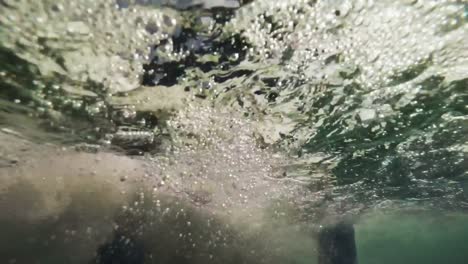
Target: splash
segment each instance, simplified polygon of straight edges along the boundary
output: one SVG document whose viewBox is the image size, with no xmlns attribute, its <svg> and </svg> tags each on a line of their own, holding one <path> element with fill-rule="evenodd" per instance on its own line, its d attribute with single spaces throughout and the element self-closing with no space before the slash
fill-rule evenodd
<svg viewBox="0 0 468 264">
<path fill-rule="evenodd" d="M 467 132 L 467 43 L 466 4 L 460 1 L 255 1 L 234 12 L 198 10 L 183 12 L 140 5 L 142 1 L 73 1 L 0 1 L 0 56 L 6 63 L 0 64 L 1 99 L 0 125 L 5 126 L 6 142 L 21 142 L 17 138 L 49 142 L 56 138 L 70 140 L 78 150 L 94 153 L 55 152 L 56 148 L 35 147 L 30 152 L 47 153 L 58 162 L 91 164 L 101 169 L 91 178 L 65 177 L 63 181 L 82 179 L 72 183 L 55 182 L 56 174 L 44 184 L 34 177 L 26 179 L 26 186 L 13 184 L 5 173 L 3 191 L 13 190 L 11 199 L 22 200 L 14 192 L 34 193 L 43 189 L 44 202 L 16 217 L 53 224 L 57 217 L 65 222 L 76 212 L 99 211 L 89 200 L 75 196 L 77 188 L 88 188 L 113 210 L 101 212 L 107 217 L 104 224 L 98 221 L 102 215 L 83 217 L 104 231 L 92 241 L 107 241 L 114 222 L 145 236 L 145 240 L 154 245 L 152 224 L 169 230 L 173 223 L 192 257 L 202 251 L 200 261 L 209 259 L 208 249 L 194 250 L 208 235 L 200 231 L 209 228 L 204 219 L 223 219 L 215 225 L 230 234 L 219 239 L 241 244 L 247 240 L 235 236 L 233 229 L 221 227 L 226 222 L 247 230 L 243 222 L 255 229 L 239 234 L 296 235 L 305 223 L 318 224 L 375 210 L 435 208 L 442 211 L 466 210 Z M 9 155 L 1 160 L 2 170 L 14 170 L 21 159 L 13 157 L 20 149 L 3 147 Z M 108 168 L 114 163 L 122 165 L 127 173 L 119 174 Z M 45 164 L 54 163 L 43 156 L 25 156 Z M 196 240 L 190 233 L 187 222 L 199 227 Z M 66 237 L 88 231 L 67 229 Z M 170 244 L 176 247 L 178 234 L 171 234 Z M 88 209 L 72 204 L 73 200 L 82 201 Z M 112 181 L 115 193 L 103 187 Z M 282 221 L 280 228 L 266 219 Z M 291 248 L 279 244 L 278 252 Z M 103 158 L 104 162 L 92 163 L 93 158 Z M 299 240 L 310 246 L 308 237 Z M 93 175 L 89 168 L 83 168 L 87 175 Z M 91 249 L 83 249 L 87 259 Z M 41 166 L 44 176 L 50 170 Z"/>
</svg>

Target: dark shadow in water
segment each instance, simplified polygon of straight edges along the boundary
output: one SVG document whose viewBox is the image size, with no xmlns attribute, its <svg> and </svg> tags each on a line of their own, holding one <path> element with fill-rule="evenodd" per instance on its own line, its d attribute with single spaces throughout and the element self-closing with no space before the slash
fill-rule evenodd
<svg viewBox="0 0 468 264">
<path fill-rule="evenodd" d="M 98 250 L 96 259 L 91 262 L 91 264 L 143 264 L 145 255 L 144 248 L 142 244 L 127 237 L 121 234 L 115 234 L 114 238 L 111 242 L 100 247 Z"/>
<path fill-rule="evenodd" d="M 339 223 L 336 225 L 328 227 L 324 227 L 320 232 L 318 238 L 318 242 L 319 264 L 357 264 L 357 252 L 356 248 L 354 227 L 350 224 L 346 223 Z"/>
</svg>

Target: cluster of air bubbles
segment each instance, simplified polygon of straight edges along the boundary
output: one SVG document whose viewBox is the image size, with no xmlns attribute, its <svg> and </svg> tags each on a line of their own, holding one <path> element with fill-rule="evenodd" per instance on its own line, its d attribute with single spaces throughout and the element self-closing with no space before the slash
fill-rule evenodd
<svg viewBox="0 0 468 264">
<path fill-rule="evenodd" d="M 140 87 L 144 64 L 151 60 L 152 46 L 169 37 L 178 27 L 176 13 L 170 10 L 160 10 L 128 3 L 124 8 L 117 6 L 115 0 L 93 1 L 84 0 L 76 1 L 41 1 L 22 0 L 18 1 L 6 1 L 0 12 L 0 33 L 2 40 L 1 46 L 13 52 L 24 62 L 30 63 L 37 72 L 23 72 L 34 76 L 27 76 L 17 89 L 29 88 L 32 84 L 27 82 L 28 78 L 36 78 L 32 83 L 33 93 L 27 98 L 14 98 L 31 101 L 43 108 L 62 110 L 71 108 L 86 112 L 92 116 L 103 112 L 106 98 L 120 92 L 130 91 Z M 16 78 L 16 73 L 2 72 L 6 78 Z"/>
<path fill-rule="evenodd" d="M 334 125 L 340 124 L 342 128 L 327 132 L 327 138 L 363 127 L 372 129 L 372 133 L 384 135 L 395 117 L 402 115 L 397 112 L 400 108 L 414 106 L 433 76 L 445 77 L 445 84 L 466 78 L 467 39 L 466 22 L 466 5 L 457 1 L 341 1 L 312 1 L 293 0 L 289 1 L 257 1 L 239 11 L 230 24 L 245 36 L 252 45 L 249 51 L 249 58 L 268 68 L 265 75 L 278 72 L 274 84 L 266 78 L 260 80 L 269 86 L 264 90 L 253 90 L 255 94 L 266 97 L 269 105 L 265 111 L 271 116 L 275 114 L 281 116 L 280 122 L 283 127 L 292 127 L 282 134 L 295 134 L 303 142 L 311 139 L 322 129 L 326 130 L 328 120 L 336 119 Z M 402 125 L 393 129 L 403 129 Z"/>
<path fill-rule="evenodd" d="M 354 199 L 359 196 L 368 203 L 378 201 L 393 192 L 388 189 L 377 191 L 374 184 L 393 184 L 398 177 L 406 179 L 418 190 L 413 193 L 434 193 L 418 183 L 418 179 L 443 175 L 442 170 L 457 173 L 467 166 L 462 164 L 466 151 L 456 152 L 466 146 L 466 137 L 457 136 L 467 125 L 459 120 L 440 118 L 440 116 L 463 116 L 466 111 L 463 89 L 468 70 L 466 4 L 459 1 L 309 1 L 296 0 L 271 2 L 259 0 L 240 9 L 230 23 L 233 30 L 242 34 L 251 45 L 246 58 L 258 66 L 256 76 L 241 86 L 251 88 L 235 98 L 248 98 L 249 93 L 253 93 L 257 111 L 261 117 L 256 124 L 271 142 L 279 143 L 287 149 L 296 148 L 298 155 L 297 160 L 306 166 L 298 166 L 293 174 L 304 174 L 308 176 L 335 174 L 337 183 L 346 185 L 348 189 L 333 188 L 315 193 L 325 200 L 341 199 L 349 194 Z M 451 166 L 428 164 L 427 158 L 437 154 L 450 161 Z M 438 182 L 443 193 L 449 194 L 453 187 Z M 312 167 L 325 165 L 321 161 L 330 162 L 323 172 Z M 404 165 L 413 168 L 404 172 L 394 168 Z M 316 157 L 324 157 L 315 165 Z M 349 200 L 350 211 L 355 203 Z M 422 135 L 413 135 L 416 129 Z M 454 140 L 443 139 L 442 134 Z"/>
<path fill-rule="evenodd" d="M 340 2 L 323 0 L 315 2 L 297 0 L 272 2 L 268 1 L 256 1 L 248 8 L 242 9 L 231 23 L 244 30 L 247 37 L 254 45 L 249 54 L 266 62 L 277 62 L 287 58 L 284 68 L 290 71 L 301 73 L 311 80 L 323 79 L 323 74 L 334 73 L 325 77 L 325 82 L 336 83 L 340 77 L 337 72 L 349 73 L 360 71 L 352 81 L 372 90 L 379 86 L 392 84 L 409 70 L 420 65 L 435 64 L 441 66 L 460 65 L 460 60 L 465 60 L 457 56 L 447 56 L 446 50 L 455 47 L 462 47 L 466 37 L 464 22 L 465 5 L 453 1 L 420 1 L 409 3 L 401 1 L 344 1 Z M 433 68 L 432 72 L 440 69 Z"/>
<path fill-rule="evenodd" d="M 376 139 L 403 138 L 420 116 L 432 118 L 424 105 L 418 106 L 417 98 L 424 99 L 442 91 L 430 92 L 425 83 L 437 83 L 431 77 L 443 77 L 446 82 L 466 79 L 467 52 L 466 5 L 458 1 L 370 1 L 294 0 L 280 1 L 258 0 L 240 9 L 224 30 L 240 38 L 245 47 L 224 46 L 212 54 L 203 54 L 213 40 L 200 35 L 211 32 L 215 26 L 210 18 L 202 17 L 195 21 L 202 27 L 199 36 L 181 44 L 174 43 L 172 36 L 181 30 L 177 14 L 171 11 L 135 5 L 134 1 L 64 1 L 4 0 L 0 14 L 1 46 L 29 64 L 33 70 L 24 78 L 16 78 L 18 73 L 0 70 L 0 80 L 27 80 L 19 84 L 18 92 L 27 89 L 34 103 L 39 114 L 60 117 L 54 110 L 83 112 L 89 117 L 105 117 L 118 124 L 116 130 L 104 137 L 101 143 L 118 145 L 127 148 L 152 148 L 160 135 L 143 119 L 137 120 L 140 102 L 148 103 L 156 98 L 131 101 L 133 96 L 138 97 L 138 92 L 154 94 L 141 85 L 144 64 L 156 59 L 158 65 L 146 73 L 163 79 L 171 72 L 164 66 L 183 66 L 183 75 L 172 78 L 175 83 L 183 83 L 189 90 L 194 88 L 197 97 L 204 98 L 212 91 L 215 95 L 210 103 L 226 110 L 188 105 L 167 123 L 173 145 L 165 151 L 171 155 L 153 157 L 154 191 L 164 190 L 185 195 L 193 203 L 228 210 L 273 200 L 297 190 L 289 185 L 307 185 L 314 177 L 331 178 L 330 169 L 352 175 L 354 168 L 336 164 L 345 158 L 355 159 L 381 156 L 374 153 L 370 142 Z M 223 77 L 213 70 L 200 71 L 201 65 L 180 65 L 198 50 L 203 55 L 199 58 L 203 65 L 216 61 L 214 57 L 226 55 L 229 72 Z M 288 148 L 301 149 L 305 143 L 316 153 L 299 152 L 294 162 L 281 155 L 274 155 L 269 143 L 282 143 Z M 411 143 L 419 144 L 416 136 L 402 143 L 395 152 L 403 157 L 416 160 L 427 153 L 411 150 Z M 455 89 L 444 101 L 460 111 L 463 97 Z M 245 117 L 231 111 L 226 103 L 228 96 L 244 109 Z M 461 123 L 459 115 L 446 113 L 443 126 Z M 181 87 L 172 86 L 170 90 L 153 89 L 171 99 L 181 94 L 171 92 Z M 382 160 L 380 168 L 388 168 L 400 160 L 393 156 Z M 119 102 L 116 97 L 129 99 L 122 105 L 136 105 L 131 107 L 109 106 L 109 101 Z M 327 200 L 329 192 L 320 190 L 315 195 Z M 390 152 L 392 141 L 381 146 L 384 152 Z M 26 96 L 12 99 L 16 103 L 26 103 Z M 398 111 L 406 107 L 410 108 L 408 118 Z M 466 150 L 466 145 L 461 142 L 451 148 Z M 433 134 L 446 128 L 435 125 Z M 424 144 L 434 139 L 427 132 Z M 349 189 L 364 187 L 361 181 Z M 283 171 L 285 162 L 293 171 Z M 246 120 L 245 116 L 254 116 L 257 120 Z M 161 99 L 161 105 L 171 100 Z"/>
<path fill-rule="evenodd" d="M 169 129 L 173 135 L 173 142 L 170 155 L 158 156 L 151 158 L 152 162 L 151 172 L 155 193 L 167 192 L 185 196 L 190 203 L 212 209 L 212 211 L 254 215 L 260 214 L 260 209 L 277 200 L 290 199 L 298 186 L 279 181 L 277 177 L 283 177 L 278 170 L 284 160 L 270 150 L 259 147 L 256 141 L 254 130 L 247 120 L 241 118 L 232 113 L 224 112 L 208 107 L 190 105 L 168 122 Z"/>
</svg>

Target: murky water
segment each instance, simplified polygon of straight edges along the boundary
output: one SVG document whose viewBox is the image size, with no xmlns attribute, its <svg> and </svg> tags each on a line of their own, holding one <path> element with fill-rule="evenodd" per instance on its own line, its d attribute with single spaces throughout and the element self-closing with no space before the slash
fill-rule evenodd
<svg viewBox="0 0 468 264">
<path fill-rule="evenodd" d="M 468 229 L 466 211 L 468 204 L 468 92 L 468 5 L 462 1 L 264 1 L 126 1 L 102 0 L 59 1 L 0 0 L 0 210 L 0 258 L 2 263 L 115 263 L 115 259 L 129 263 L 317 263 L 317 233 L 323 227 L 343 221 L 354 223 L 359 263 L 465 263 L 467 248 L 464 242 Z"/>
</svg>

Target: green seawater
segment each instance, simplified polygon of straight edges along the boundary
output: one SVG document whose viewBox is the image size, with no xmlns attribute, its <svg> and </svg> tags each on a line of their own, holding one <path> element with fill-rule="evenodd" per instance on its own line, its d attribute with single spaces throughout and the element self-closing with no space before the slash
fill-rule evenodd
<svg viewBox="0 0 468 264">
<path fill-rule="evenodd" d="M 464 263 L 467 257 L 465 243 L 468 232 L 468 228 L 466 224 L 467 216 L 462 214 L 444 215 L 434 213 L 418 214 L 409 214 L 401 214 L 381 215 L 371 216 L 356 226 L 356 237 L 360 263 Z"/>
</svg>

